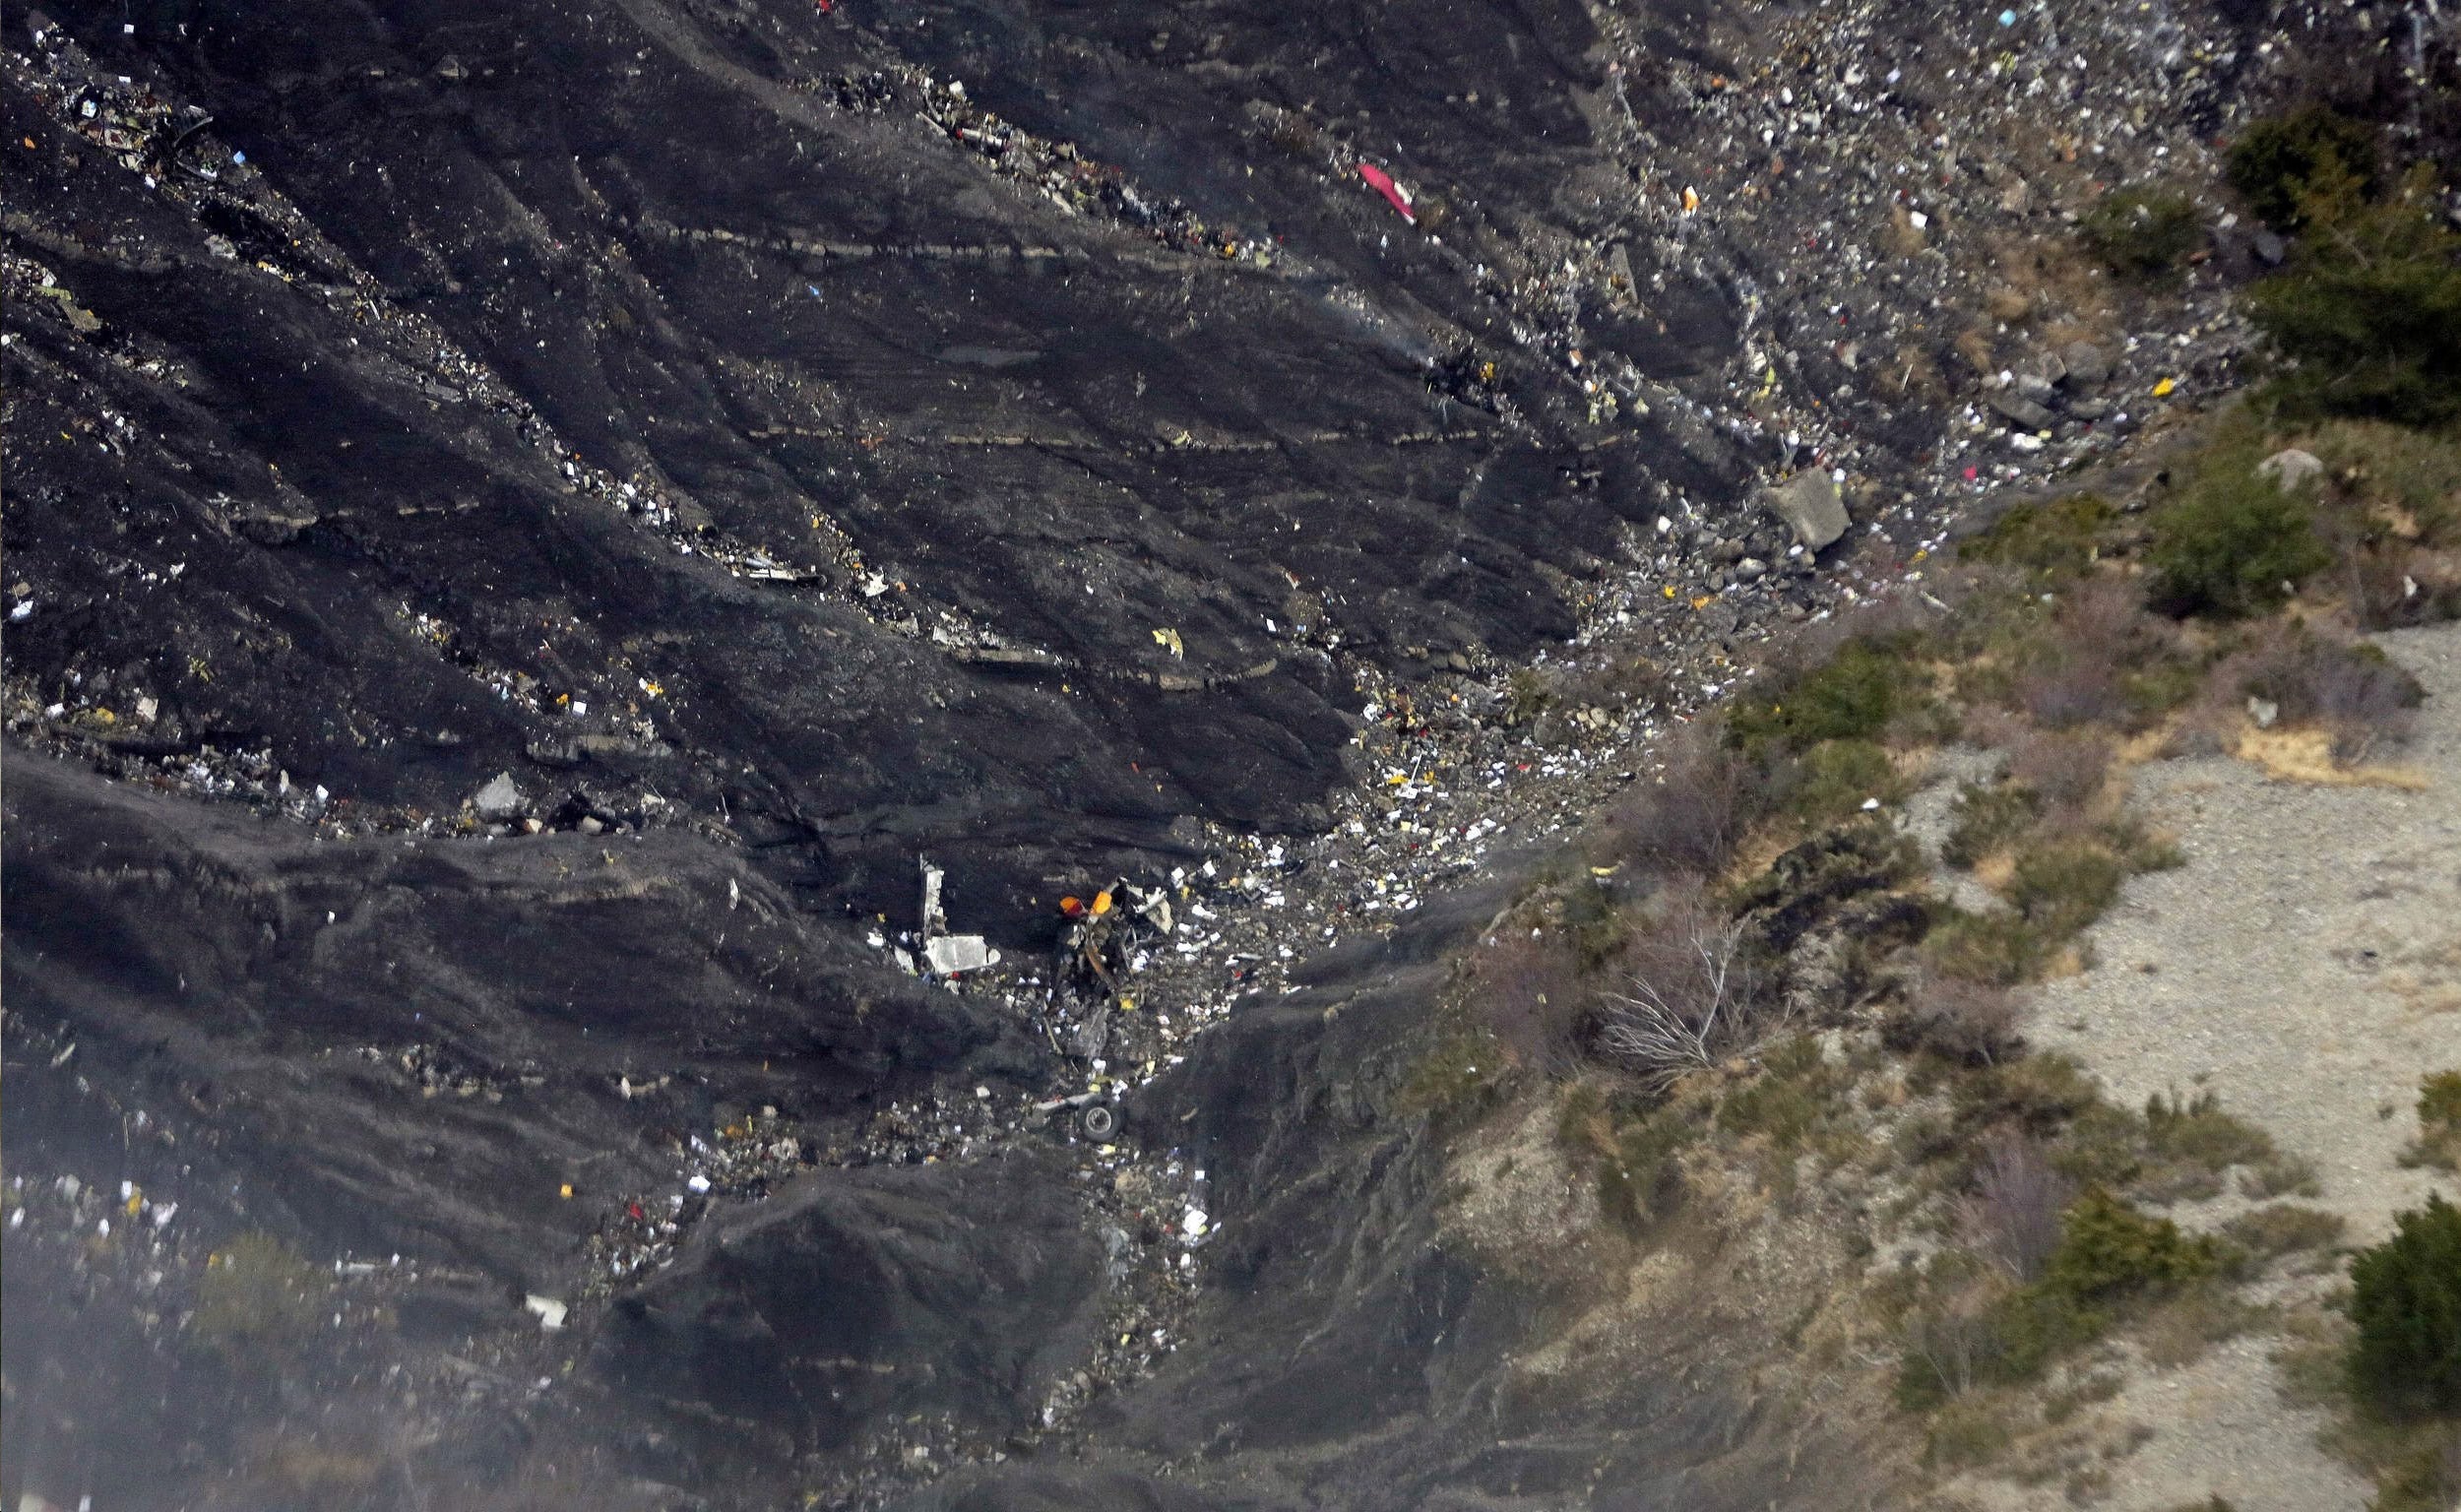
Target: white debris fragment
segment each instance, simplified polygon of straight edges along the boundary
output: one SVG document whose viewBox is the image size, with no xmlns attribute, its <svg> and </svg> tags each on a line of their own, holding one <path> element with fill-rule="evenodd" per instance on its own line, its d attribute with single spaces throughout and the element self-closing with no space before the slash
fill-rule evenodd
<svg viewBox="0 0 2461 1512">
<path fill-rule="evenodd" d="M 937 975 L 950 976 L 983 969 L 1000 961 L 999 953 L 989 947 L 984 937 L 979 935 L 943 935 L 926 941 L 924 955 L 932 971 Z"/>
</svg>

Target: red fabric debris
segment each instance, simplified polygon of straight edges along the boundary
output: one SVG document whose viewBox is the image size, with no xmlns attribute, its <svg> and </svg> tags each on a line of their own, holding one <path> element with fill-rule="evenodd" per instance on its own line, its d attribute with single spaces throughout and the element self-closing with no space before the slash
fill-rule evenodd
<svg viewBox="0 0 2461 1512">
<path fill-rule="evenodd" d="M 1404 219 L 1415 225 L 1416 221 L 1415 212 L 1392 177 L 1372 164 L 1363 161 L 1357 165 L 1360 176 L 1389 202 Z"/>
</svg>

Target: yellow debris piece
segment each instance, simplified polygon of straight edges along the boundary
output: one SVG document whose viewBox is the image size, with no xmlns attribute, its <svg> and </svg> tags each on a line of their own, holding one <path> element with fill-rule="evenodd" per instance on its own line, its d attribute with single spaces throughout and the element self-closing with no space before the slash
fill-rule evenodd
<svg viewBox="0 0 2461 1512">
<path fill-rule="evenodd" d="M 2173 378 L 2165 377 L 2156 383 L 2151 390 L 2152 397 L 2159 398 L 2167 397 L 2176 390 L 2176 382 Z"/>
</svg>

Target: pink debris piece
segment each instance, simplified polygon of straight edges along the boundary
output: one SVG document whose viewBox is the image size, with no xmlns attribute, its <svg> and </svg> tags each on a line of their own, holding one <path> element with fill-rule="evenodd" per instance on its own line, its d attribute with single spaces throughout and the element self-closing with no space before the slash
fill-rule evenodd
<svg viewBox="0 0 2461 1512">
<path fill-rule="evenodd" d="M 1391 176 L 1373 164 L 1362 161 L 1358 166 L 1359 175 L 1386 199 L 1405 220 L 1415 225 L 1416 216 L 1406 195 Z"/>
</svg>

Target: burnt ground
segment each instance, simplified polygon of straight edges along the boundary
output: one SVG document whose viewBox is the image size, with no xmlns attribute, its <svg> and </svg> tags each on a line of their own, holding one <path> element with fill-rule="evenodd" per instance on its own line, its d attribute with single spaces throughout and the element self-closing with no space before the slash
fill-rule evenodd
<svg viewBox="0 0 2461 1512">
<path fill-rule="evenodd" d="M 2058 215 L 2111 178 L 2207 158 L 2215 133 L 2375 20 L 2191 6 L 2151 26 L 2115 3 L 2015 28 L 1911 1 L 1827 9 L 1431 4 L 1365 9 L 595 2 L 591 5 L 70 5 L 12 17 L 0 62 L 6 475 L 7 1490 L 103 1506 L 764 1505 L 787 1499 L 953 1506 L 1862 1505 L 1882 1489 L 1843 1447 L 1754 1405 L 1732 1328 L 1665 1342 L 1665 1370 L 1529 1399 L 1504 1365 L 1561 1299 L 1434 1242 L 1446 1129 L 1412 1093 L 1445 962 L 1665 716 L 1726 681 L 1745 642 L 1896 579 L 1961 501 L 2100 458 L 2148 421 L 2147 386 L 2227 387 L 2244 341 L 2222 298 L 2253 267 L 2243 229 L 2160 301 L 2036 290 L 1977 328 L 2011 238 L 2064 236 Z M 1105 1067 L 1039 974 L 1060 894 L 1178 875 L 1184 921 Z M 1566 642 L 1656 657 L 1651 696 L 1593 710 L 1578 750 L 1538 755 L 1504 720 L 1509 672 Z M 2022 436 L 1977 403 L 1993 363 L 2085 337 L 2111 349 L 2112 386 Z M 949 916 L 1010 952 L 1010 968 L 961 992 L 897 969 L 919 855 L 947 867 Z M 327 1270 L 236 1326 L 202 1305 L 219 1254 L 260 1229 Z M 1752 485 L 1815 467 L 1842 474 L 1855 536 L 1815 559 L 1751 500 Z M 1055 1135 L 1030 1106 L 1094 1077 L 1131 1115 L 1116 1146 Z M 1364 159 L 1416 196 L 1408 221 L 1357 175 Z"/>
</svg>

